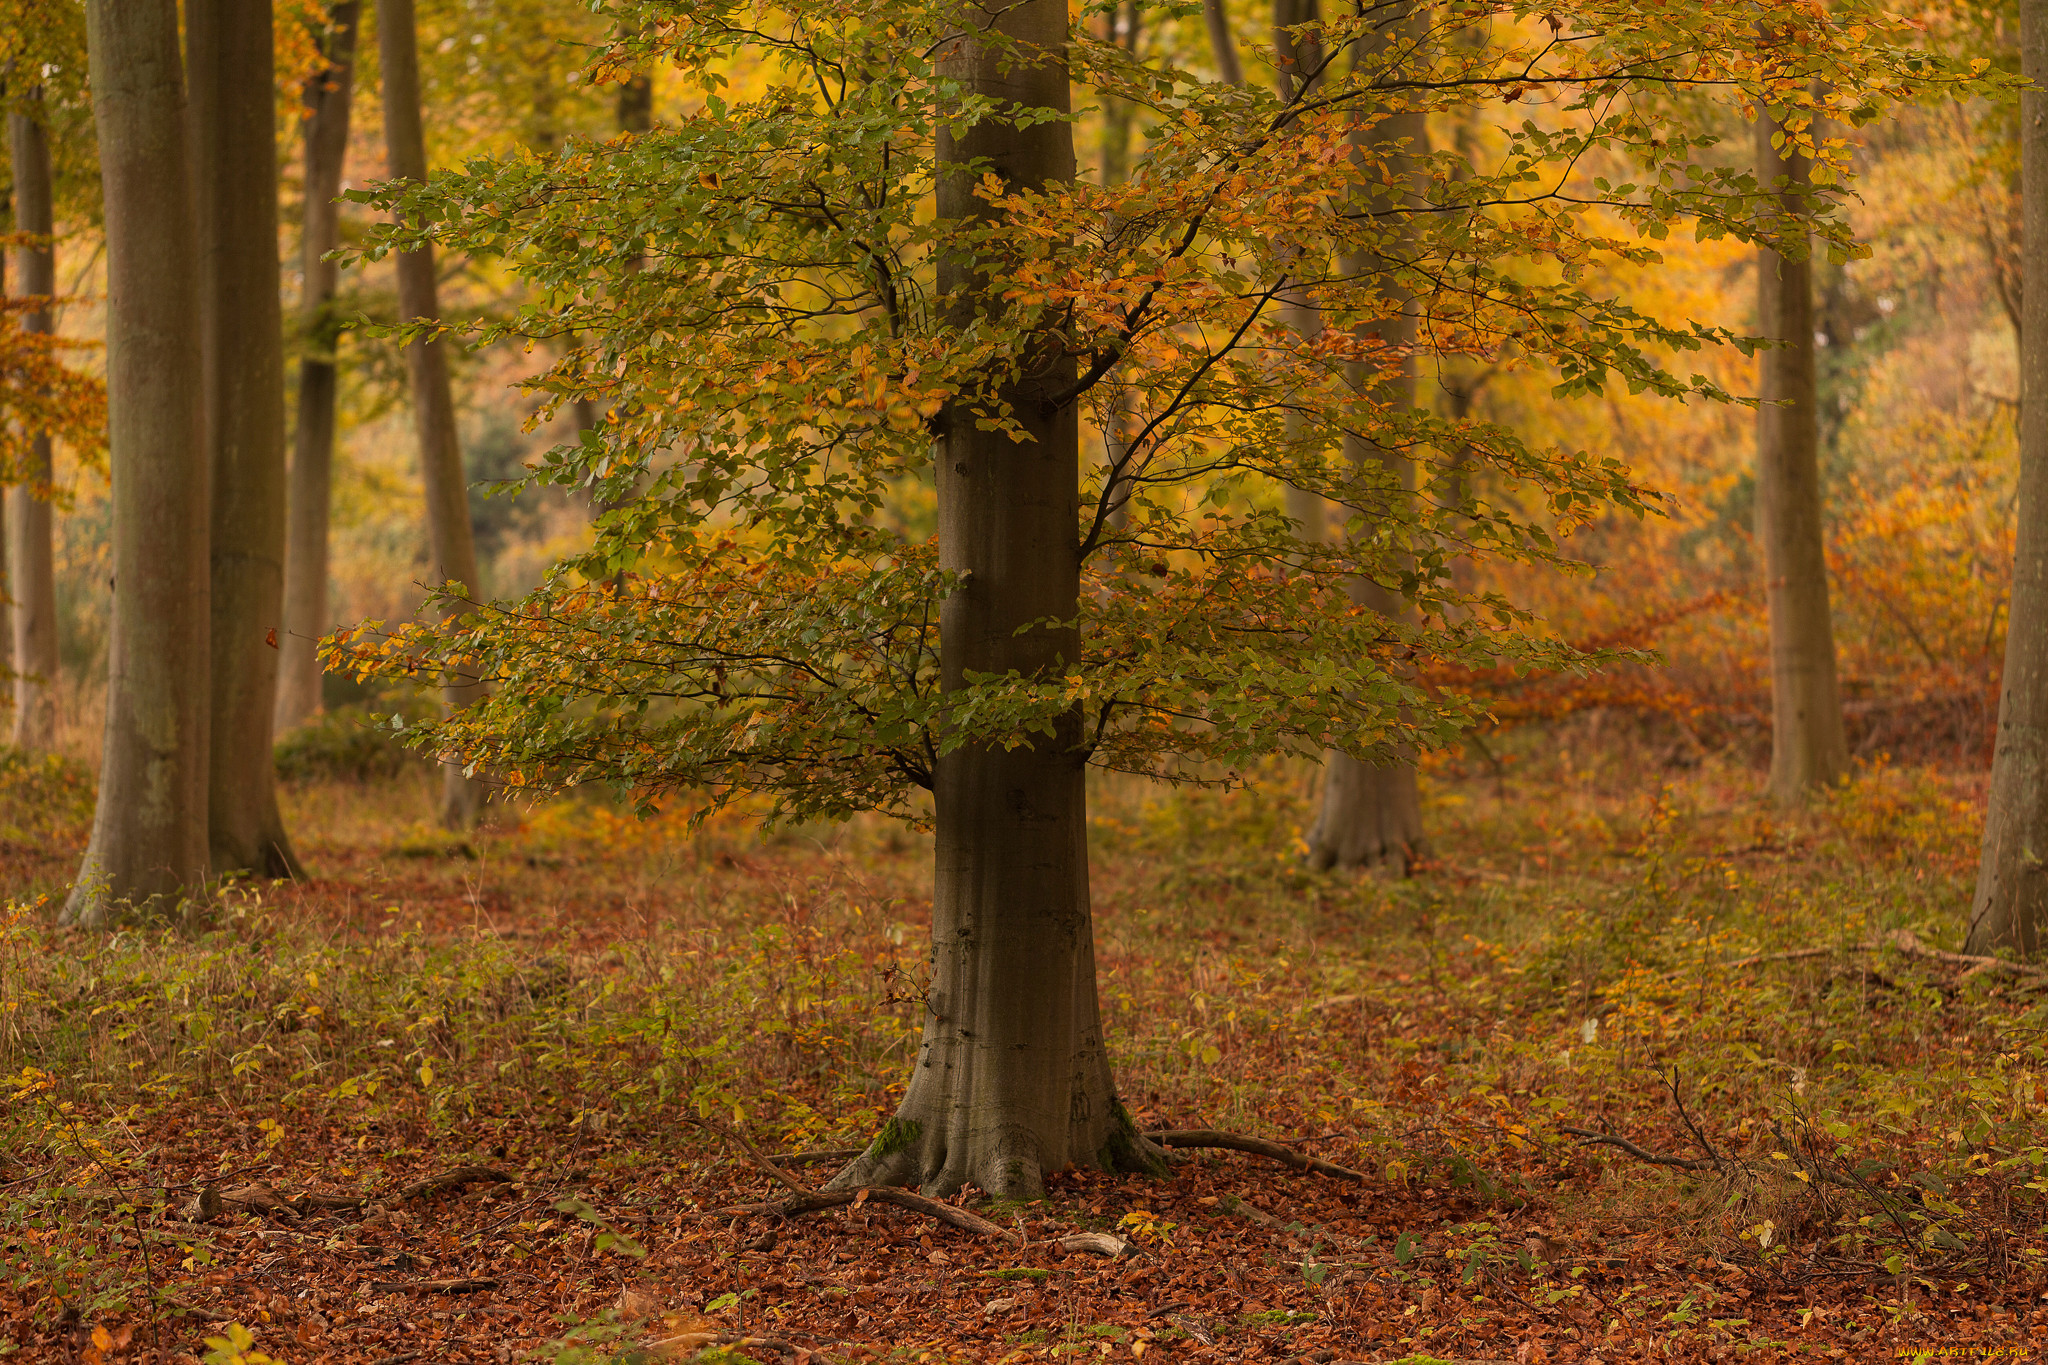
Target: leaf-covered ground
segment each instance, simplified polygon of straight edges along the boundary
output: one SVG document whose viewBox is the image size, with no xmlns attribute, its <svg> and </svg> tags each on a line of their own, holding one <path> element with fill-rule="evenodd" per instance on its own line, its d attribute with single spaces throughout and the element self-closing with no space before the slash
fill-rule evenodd
<svg viewBox="0 0 2048 1365">
<path fill-rule="evenodd" d="M 1758 806 L 1746 771 L 1657 769 L 1644 752 L 1580 771 L 1561 741 L 1525 770 L 1431 775 L 1435 867 L 1407 884 L 1309 875 L 1297 860 L 1308 775 L 1289 771 L 1236 795 L 1104 786 L 1093 828 L 1102 984 L 1125 1098 L 1145 1127 L 1210 1127 L 1280 1139 L 1366 1175 L 1356 1184 L 1229 1153 L 1184 1153 L 1171 1180 L 1067 1175 L 1043 1205 L 975 1208 L 1023 1242 L 975 1236 L 879 1201 L 792 1219 L 720 1211 L 785 1195 L 740 1146 L 788 1154 L 864 1144 L 887 1116 L 915 1043 L 929 907 L 925 841 L 878 825 L 763 834 L 735 816 L 692 832 L 679 813 L 644 824 L 592 800 L 510 814 L 464 843 L 424 829 L 430 779 L 414 770 L 367 785 L 309 778 L 288 793 L 311 883 L 235 890 L 201 920 L 90 937 L 53 930 L 47 902 L 81 848 L 90 787 L 61 766 L 0 771 L 0 875 L 19 898 L 1 938 L 0 1349 L 23 1359 L 398 1362 L 625 1359 L 654 1341 L 666 1357 L 848 1360 L 1105 1358 L 1367 1360 L 2028 1359 L 2048 1352 L 2043 978 L 1950 960 L 1972 873 L 1978 790 L 1969 778 L 1874 767 L 1822 811 L 1790 819 Z M 1057 1245 L 1077 1230 L 1113 1232 L 1132 1253 L 1114 1259 Z M 466 1183 L 407 1194 L 410 1185 L 469 1166 Z M 788 1169 L 822 1183 L 829 1162 Z"/>
</svg>

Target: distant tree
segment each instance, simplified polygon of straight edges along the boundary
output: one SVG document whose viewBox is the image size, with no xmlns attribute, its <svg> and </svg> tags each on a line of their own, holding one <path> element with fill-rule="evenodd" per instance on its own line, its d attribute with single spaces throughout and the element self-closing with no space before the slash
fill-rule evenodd
<svg viewBox="0 0 2048 1365">
<path fill-rule="evenodd" d="M 1372 278 L 1387 304 L 1361 327 L 1367 353 L 1349 362 L 1347 384 L 1395 413 L 1416 408 L 1419 313 L 1427 306 L 1404 273 L 1417 252 L 1418 212 L 1429 207 L 1419 187 L 1428 159 L 1427 114 L 1422 106 L 1394 107 L 1389 103 L 1362 113 L 1352 126 L 1357 157 L 1369 164 L 1377 160 L 1380 173 L 1363 185 L 1359 210 L 1389 225 L 1370 248 L 1345 257 L 1345 270 L 1359 278 Z M 1377 754 L 1363 756 L 1334 745 L 1325 754 L 1321 809 L 1307 836 L 1309 863 L 1316 868 L 1379 868 L 1405 875 L 1426 850 L 1413 748 L 1398 744 Z M 1405 0 L 1383 6 L 1384 22 L 1356 50 L 1354 61 L 1377 79 L 1399 85 L 1428 67 L 1427 45 L 1435 40 L 1427 7 Z M 1407 438 L 1379 439 L 1362 427 L 1343 432 L 1343 457 L 1402 500 L 1415 495 L 1416 463 Z M 1354 575 L 1345 586 L 1353 603 L 1393 624 L 1409 614 L 1408 593 L 1382 580 L 1389 569 L 1403 577 L 1415 571 L 1413 551 L 1384 558 L 1378 575 Z M 1366 516 L 1344 534 L 1376 540 L 1387 529 Z"/>
<path fill-rule="evenodd" d="M 2019 0 L 2022 74 L 2029 83 L 2021 97 L 2020 138 L 2023 241 L 2020 299 L 2020 465 L 2013 575 L 1997 731 L 1980 864 L 1965 947 L 1970 953 L 1986 954 L 2002 949 L 2030 957 L 2039 952 L 2043 921 L 2048 918 L 2048 92 L 2048 0 Z"/>
<path fill-rule="evenodd" d="M 453 582 L 472 592 L 480 588 L 477 557 L 448 365 L 447 342 L 431 330 L 440 322 L 433 247 L 422 241 L 417 247 L 397 254 L 400 315 L 404 322 L 428 324 L 406 346 L 436 584 Z M 424 185 L 429 178 L 420 97 L 418 52 L 412 0 L 376 0 L 385 137 L 390 170 L 396 179 Z M 482 785 L 457 762 L 446 765 L 440 816 L 444 824 L 457 828 L 472 825 L 481 813 Z M 451 672 L 443 687 L 445 704 L 453 714 L 481 699 L 485 690 L 475 678 Z"/>
<path fill-rule="evenodd" d="M 272 748 L 277 671 L 282 641 L 286 498 L 283 335 L 279 270 L 272 0 L 185 0 L 186 47 L 200 269 L 204 429 L 211 469 L 211 656 L 208 819 L 213 872 L 285 877 L 300 872 L 277 804 Z"/>
<path fill-rule="evenodd" d="M 337 301 L 338 267 L 326 257 L 340 246 L 339 197 L 347 150 L 360 5 L 354 0 L 330 5 L 321 46 L 327 62 L 306 84 L 301 100 L 304 149 L 304 198 L 301 243 L 302 292 L 299 323 L 304 350 L 300 365 L 293 451 L 289 477 L 285 628 L 281 635 L 275 725 L 280 731 L 300 724 L 320 709 L 322 672 L 316 642 L 331 626 L 327 604 L 329 531 L 338 385 L 336 354 L 344 319 Z"/>
<path fill-rule="evenodd" d="M 107 360 L 111 475 L 113 602 L 104 743 L 92 835 L 64 916 L 85 925 L 103 925 L 120 903 L 143 908 L 176 900 L 204 886 L 208 870 L 208 468 L 203 440 L 199 265 L 188 156 L 178 8 L 174 0 L 88 0 L 90 80 L 99 147 L 107 228 Z"/>
<path fill-rule="evenodd" d="M 1803 230 L 1792 226 L 1783 235 L 1789 251 L 1766 243 L 1757 253 L 1760 334 L 1777 344 L 1759 355 L 1761 407 L 1757 415 L 1757 535 L 1762 549 L 1770 629 L 1772 716 L 1771 796 L 1780 804 L 1795 805 L 1847 775 L 1848 757 L 1838 685 L 1826 556 L 1819 451 L 1819 409 L 1812 260 Z M 1817 127 L 1810 112 L 1773 113 L 1766 105 L 1756 120 L 1757 173 L 1765 188 L 1778 187 L 1786 220 L 1796 223 L 1812 190 L 1812 142 Z"/>
<path fill-rule="evenodd" d="M 825 819 L 873 809 L 936 825 L 932 978 L 922 1046 L 896 1119 L 839 1178 L 1032 1196 L 1058 1166 L 1145 1167 L 1156 1160 L 1115 1099 L 1096 996 L 1086 845 L 1085 768 L 1225 782 L 1274 752 L 1389 763 L 1456 738 L 1481 707 L 1421 681 L 1435 665 L 1592 667 L 1500 596 L 1458 593 L 1446 569 L 1454 553 L 1567 566 L 1552 536 L 1645 495 L 1612 455 L 1534 447 L 1508 428 L 1400 400 L 1417 353 L 1543 366 L 1567 399 L 1612 385 L 1726 399 L 1708 379 L 1674 376 L 1659 358 L 1739 337 L 1639 313 L 1591 284 L 1606 262 L 1650 263 L 1670 226 L 1751 236 L 1770 199 L 1751 173 L 1711 162 L 1696 131 L 1647 118 L 1630 92 L 1669 83 L 1753 94 L 1763 81 L 1749 8 L 1584 0 L 1544 9 L 1446 4 L 1437 25 L 1484 27 L 1487 42 L 1401 42 L 1406 7 L 1324 19 L 1319 70 L 1287 94 L 1147 68 L 1045 0 L 1003 6 L 794 0 L 774 13 L 713 0 L 617 44 L 600 71 L 637 69 L 658 52 L 699 84 L 698 112 L 633 140 L 566 143 L 553 161 L 498 160 L 382 193 L 398 224 L 372 250 L 416 250 L 434 240 L 516 268 L 535 292 L 525 312 L 480 336 L 597 338 L 536 382 L 548 394 L 605 396 L 614 418 L 547 456 L 538 477 L 622 501 L 599 518 L 597 542 L 518 603 L 452 598 L 442 621 L 343 631 L 333 655 L 364 677 L 488 677 L 492 695 L 422 730 L 417 741 L 528 789 L 609 780 L 649 802 L 670 791 L 765 795 L 775 815 Z M 1845 116 L 1860 118 L 1930 82 L 1987 89 L 1895 41 L 1903 27 L 1881 13 L 1797 10 L 1800 58 Z M 1148 153 L 1112 188 L 1074 178 L 1070 81 L 1150 112 Z M 1491 165 L 1457 166 L 1401 131 L 1433 109 L 1505 108 Z M 1339 506 L 1355 533 L 1310 541 L 1272 501 L 1291 485 Z M 1085 482 L 1078 451 L 1081 411 L 1131 413 L 1130 438 Z M 937 493 L 935 539 L 881 513 L 908 490 Z M 1294 290 L 1326 323 L 1308 343 L 1276 305 Z M 1435 474 L 1456 460 L 1488 472 L 1451 500 Z M 733 71 L 756 73 L 744 98 L 724 89 Z M 1543 90 L 1541 120 L 1509 102 Z"/>
<path fill-rule="evenodd" d="M 90 119 L 84 91 L 85 35 L 82 9 L 59 0 L 7 0 L 0 4 L 0 61 L 14 204 L 13 287 L 16 298 L 0 315 L 0 481 L 6 488 L 4 577 L 10 602 L 5 633 L 12 652 L 13 743 L 29 751 L 47 750 L 57 742 L 59 666 L 52 516 L 61 491 L 54 484 L 53 446 L 63 440 L 90 466 L 104 450 L 104 386 L 79 367 L 61 363 L 66 344 L 55 337 L 55 239 L 59 205 L 84 225 L 97 213 L 97 196 L 86 185 L 95 176 L 83 123 Z M 69 164 L 59 169 L 52 142 L 66 145 Z"/>
<path fill-rule="evenodd" d="M 12 743 L 27 751 L 46 751 L 56 740 L 58 659 L 51 498 L 53 477 L 52 440 L 48 428 L 28 428 L 26 460 L 17 472 L 20 483 L 7 492 L 5 579 L 11 622 L 8 639 L 14 671 Z M 26 236 L 15 252 L 16 294 L 38 300 L 21 320 L 25 332 L 43 337 L 52 334 L 55 281 L 53 170 L 47 132 L 36 116 L 38 100 L 8 114 L 16 230 Z"/>
</svg>

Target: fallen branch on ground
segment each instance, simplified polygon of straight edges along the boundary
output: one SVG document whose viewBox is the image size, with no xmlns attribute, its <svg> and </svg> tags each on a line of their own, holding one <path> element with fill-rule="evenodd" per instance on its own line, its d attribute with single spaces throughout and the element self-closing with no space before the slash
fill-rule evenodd
<svg viewBox="0 0 2048 1365">
<path fill-rule="evenodd" d="M 424 1179 L 401 1189 L 390 1202 L 403 1204 L 430 1197 L 451 1190 L 479 1183 L 514 1183 L 514 1176 L 493 1168 L 465 1165 Z"/>
<path fill-rule="evenodd" d="M 734 1206 L 716 1211 L 716 1216 L 738 1216 L 772 1214 L 789 1217 L 868 1202 L 888 1203 L 978 1235 L 995 1237 L 1021 1246 L 1023 1240 L 1020 1235 L 964 1210 L 899 1188 L 876 1186 L 853 1190 L 802 1192 L 787 1199 Z"/>
<path fill-rule="evenodd" d="M 811 1194 L 810 1189 L 797 1181 L 767 1156 L 742 1133 L 709 1118 L 698 1118 L 695 1122 L 730 1144 L 740 1147 L 749 1159 L 775 1180 L 799 1195 Z"/>
<path fill-rule="evenodd" d="M 1815 947 L 1747 956 L 1720 965 L 1730 969 L 1770 962 L 1795 961 L 1848 953 L 1872 953 L 1888 946 L 1904 957 L 1968 968 L 1968 974 L 1979 972 L 2003 973 L 2033 979 L 2048 979 L 2048 969 L 1995 957 L 1951 952 L 1928 947 L 1909 930 L 1899 929 L 1881 939 L 1829 947 Z"/>
<path fill-rule="evenodd" d="M 459 1278 L 457 1279 L 401 1281 L 369 1281 L 371 1290 L 376 1293 L 434 1293 L 443 1294 L 485 1292 L 497 1289 L 500 1281 L 488 1278 Z"/>
<path fill-rule="evenodd" d="M 781 1167 L 827 1164 L 844 1164 L 864 1154 L 865 1148 L 846 1149 L 822 1149 L 769 1155 L 768 1160 Z"/>
<path fill-rule="evenodd" d="M 1179 1148 L 1231 1150 L 1271 1158 L 1295 1169 L 1360 1183 L 1367 1179 L 1363 1173 L 1295 1151 L 1279 1143 L 1253 1137 L 1210 1130 L 1161 1130 L 1143 1134 L 1146 1138 L 1163 1146 Z"/>
<path fill-rule="evenodd" d="M 1102 1255 L 1115 1259 L 1123 1256 L 1137 1253 L 1131 1242 L 1111 1234 L 1096 1232 L 1083 1232 L 1059 1238 L 1056 1243 L 1061 1249 L 1070 1253 L 1086 1253 Z"/>
<path fill-rule="evenodd" d="M 1686 1158 L 1661 1154 L 1650 1151 L 1618 1135 L 1560 1125 L 1560 1130 L 1582 1139 L 1580 1146 L 1606 1145 L 1612 1146 L 1645 1163 L 1695 1171 L 1721 1169 L 1720 1163 L 1706 1159 Z"/>
</svg>

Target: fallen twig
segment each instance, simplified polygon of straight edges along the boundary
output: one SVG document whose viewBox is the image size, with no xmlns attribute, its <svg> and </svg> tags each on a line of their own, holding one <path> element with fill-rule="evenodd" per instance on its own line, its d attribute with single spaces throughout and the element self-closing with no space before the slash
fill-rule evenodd
<svg viewBox="0 0 2048 1365">
<path fill-rule="evenodd" d="M 764 1154 L 742 1133 L 709 1118 L 698 1118 L 695 1122 L 726 1141 L 741 1148 L 752 1161 L 775 1180 L 799 1195 L 808 1195 L 812 1190 L 800 1183 Z"/>
<path fill-rule="evenodd" d="M 806 1191 L 784 1200 L 740 1205 L 717 1211 L 717 1216 L 776 1214 L 789 1217 L 872 1201 L 892 1204 L 978 1235 L 995 1237 L 1016 1244 L 1023 1243 L 1020 1235 L 965 1210 L 894 1187 L 876 1186 L 853 1190 Z"/>
<path fill-rule="evenodd" d="M 1688 1170 L 1719 1170 L 1721 1165 L 1713 1160 L 1677 1157 L 1651 1152 L 1621 1136 L 1561 1125 L 1560 1130 L 1582 1139 L 1580 1146 L 1605 1145 L 1612 1146 L 1646 1163 Z"/>
<path fill-rule="evenodd" d="M 772 1154 L 767 1159 L 779 1166 L 785 1167 L 825 1164 L 841 1164 L 849 1162 L 863 1154 L 864 1148 L 846 1149 L 822 1149 L 796 1152 Z"/>
<path fill-rule="evenodd" d="M 1061 1249 L 1070 1253 L 1089 1253 L 1107 1256 L 1113 1259 L 1136 1253 L 1133 1245 L 1126 1240 L 1107 1233 L 1093 1232 L 1083 1232 L 1059 1238 L 1056 1243 Z"/>
<path fill-rule="evenodd" d="M 1249 1136 L 1204 1129 L 1200 1130 L 1161 1130 L 1143 1134 L 1146 1138 L 1163 1146 L 1179 1148 L 1231 1150 L 1270 1158 L 1296 1169 L 1350 1181 L 1363 1183 L 1367 1177 L 1361 1172 L 1303 1154 L 1276 1142 Z"/>
<path fill-rule="evenodd" d="M 403 1204 L 431 1197 L 446 1191 L 478 1183 L 514 1183 L 514 1176 L 490 1167 L 465 1165 L 427 1178 L 405 1187 L 392 1197 L 390 1202 Z"/>
<path fill-rule="evenodd" d="M 1875 952 L 1887 946 L 1904 956 L 1954 966 L 1968 967 L 1971 972 L 1995 972 L 2036 979 L 2048 979 L 2048 968 L 1987 956 L 1951 952 L 1928 947 L 1909 930 L 1899 929 L 1879 940 L 1751 955 L 1721 964 L 1724 968 L 1731 969 L 1771 962 L 1804 960 L 1838 954 Z"/>
<path fill-rule="evenodd" d="M 369 1281 L 371 1290 L 376 1293 L 430 1293 L 449 1294 L 493 1291 L 499 1287 L 499 1280 L 488 1278 L 473 1277 L 437 1280 L 393 1281 Z"/>
</svg>

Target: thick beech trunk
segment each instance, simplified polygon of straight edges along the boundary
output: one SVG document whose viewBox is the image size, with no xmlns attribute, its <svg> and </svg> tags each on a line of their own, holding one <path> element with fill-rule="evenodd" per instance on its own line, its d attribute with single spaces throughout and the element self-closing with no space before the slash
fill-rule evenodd
<svg viewBox="0 0 2048 1365">
<path fill-rule="evenodd" d="M 47 490 L 52 474 L 51 439 L 44 433 L 33 438 L 27 482 L 8 490 L 5 527 L 7 591 L 11 597 L 11 666 L 15 669 L 13 743 L 24 750 L 45 751 L 56 741 L 58 661 L 51 503 L 36 495 L 37 486 Z M 9 115 L 10 148 L 14 179 L 16 228 L 45 240 L 17 250 L 18 293 L 47 298 L 55 294 L 54 251 L 48 239 L 53 230 L 52 163 L 46 132 L 29 111 Z M 48 334 L 54 328 L 53 312 L 46 305 L 24 317 L 24 330 Z"/>
<path fill-rule="evenodd" d="M 1325 754 L 1325 779 L 1318 818 L 1308 836 L 1310 866 L 1320 869 L 1335 867 L 1384 870 L 1405 875 L 1426 852 L 1415 766 L 1405 751 L 1383 762 L 1369 762 L 1333 749 Z M 1383 198 L 1387 208 L 1404 202 L 1428 133 L 1422 114 L 1402 111 L 1376 124 L 1370 134 L 1375 142 L 1407 142 L 1407 151 L 1387 157 L 1395 185 Z M 1380 381 L 1382 400 L 1395 408 L 1412 407 L 1417 399 L 1413 349 L 1416 338 L 1414 318 L 1406 309 L 1376 326 L 1379 336 L 1408 356 L 1396 376 Z M 1377 465 L 1390 469 L 1402 486 L 1413 486 L 1413 462 L 1401 452 L 1379 448 L 1348 433 L 1343 440 L 1344 456 L 1356 466 Z M 1407 610 L 1400 596 L 1361 576 L 1346 586 L 1353 602 L 1392 618 Z M 1382 44 L 1409 37 L 1420 13 L 1419 7 L 1405 6 L 1384 21 Z M 1353 262 L 1353 273 L 1387 270 L 1387 261 Z M 1388 278 L 1381 292 L 1398 306 L 1402 295 Z M 1354 385 L 1374 382 L 1361 366 L 1353 370 Z"/>
<path fill-rule="evenodd" d="M 280 730 L 300 725 L 321 708 L 322 669 L 316 644 L 333 623 L 327 618 L 328 555 L 338 379 L 335 352 L 343 322 L 336 304 L 338 266 L 323 258 L 339 245 L 340 218 L 337 203 L 346 158 L 359 8 L 356 0 L 330 5 L 327 66 L 308 82 L 304 95 L 305 200 L 301 244 L 303 281 L 301 315 L 305 349 L 300 368 L 295 434 L 289 481 L 285 602 L 274 725 Z"/>
<path fill-rule="evenodd" d="M 834 1183 L 909 1183 L 943 1196 L 971 1183 L 1001 1198 L 1038 1198 L 1045 1173 L 1077 1164 L 1110 1168 L 1156 1162 L 1116 1099 L 1099 1021 L 1088 882 L 1084 772 L 1079 716 L 1069 716 L 1055 737 L 1032 736 L 1028 746 L 968 746 L 938 759 L 933 974 L 922 1046 L 897 1119 Z M 1074 364 L 1048 344 L 1028 359 L 1004 395 L 1029 439 L 980 430 L 965 411 L 948 412 L 937 448 L 940 562 L 967 579 L 941 607 L 942 672 L 948 690 L 962 687 L 966 671 L 1055 675 L 1079 654 L 1075 630 L 1022 627 L 1048 618 L 1071 622 L 1078 612 L 1078 429 L 1074 404 L 1043 401 L 1073 380 Z M 997 56 L 967 35 L 950 39 L 943 68 L 970 88 L 1030 108 L 1068 108 L 1064 0 L 1027 0 L 1003 11 L 967 10 L 970 31 L 990 24 L 1047 54 L 1041 61 L 1001 71 Z M 986 157 L 1008 186 L 1034 189 L 1074 175 L 1071 127 L 1064 120 L 1023 127 L 992 121 L 939 138 L 942 164 Z M 1001 307 L 971 258 L 956 253 L 940 260 L 938 288 L 959 298 L 959 323 Z M 974 220 L 990 212 L 966 176 L 941 177 L 937 210 L 943 218 Z"/>
<path fill-rule="evenodd" d="M 1296 32 L 1303 25 L 1319 21 L 1319 0 L 1273 0 L 1273 29 L 1278 93 L 1283 100 L 1293 99 L 1308 84 L 1319 84 L 1318 71 L 1322 57 L 1320 38 L 1313 33 Z M 1284 508 L 1287 516 L 1298 524 L 1298 536 L 1305 542 L 1323 542 L 1330 534 L 1328 502 L 1314 491 L 1290 485 L 1284 491 Z M 1282 296 L 1282 315 L 1305 344 L 1314 343 L 1323 333 L 1322 317 L 1311 299 L 1296 289 Z M 1306 438 L 1310 420 L 1301 412 L 1289 411 L 1286 420 L 1286 436 L 1291 445 Z"/>
<path fill-rule="evenodd" d="M 1758 412 L 1757 530 L 1764 557 L 1770 632 L 1773 726 L 1769 790 L 1774 800 L 1787 806 L 1804 801 L 1815 789 L 1838 782 L 1847 769 L 1847 751 L 1837 681 L 1826 566 L 1818 456 L 1817 386 L 1811 258 L 1791 260 L 1764 249 L 1758 255 L 1760 332 L 1787 344 L 1760 354 L 1760 396 L 1770 404 Z M 1803 210 L 1800 188 L 1810 183 L 1810 160 L 1800 152 L 1771 145 L 1779 126 L 1766 115 L 1757 122 L 1758 176 L 1765 186 L 1785 178 L 1787 210 Z"/>
<path fill-rule="evenodd" d="M 434 560 L 432 575 L 437 583 L 453 581 L 471 595 L 481 591 L 465 474 L 452 399 L 445 341 L 413 341 L 406 347 Z M 377 0 L 377 10 L 383 108 L 388 159 L 393 177 L 425 183 L 427 166 L 421 110 L 413 0 Z M 406 321 L 439 319 L 433 250 L 425 248 L 396 256 L 401 318 Z M 451 763 L 445 767 L 441 820 L 452 828 L 474 824 L 482 809 L 482 784 Z M 444 688 L 444 703 L 452 713 L 483 697 L 483 684 L 455 682 Z M 444 611 L 450 617 L 461 614 L 459 603 Z"/>
<path fill-rule="evenodd" d="M 282 323 L 279 296 L 277 189 L 271 0 L 186 0 L 187 64 L 200 269 L 205 438 L 212 467 L 209 835 L 213 873 L 285 877 L 299 874 L 277 803 L 271 744 L 282 616 L 286 489 Z"/>
<path fill-rule="evenodd" d="M 2024 288 L 2022 292 L 2020 462 L 2015 559 L 1997 734 L 1979 873 L 1965 951 L 1986 956 L 2002 949 L 2030 957 L 2038 952 L 2043 915 L 2048 915 L 2048 94 L 2048 0 L 2020 0 L 2022 70 L 2031 83 L 2021 97 L 2021 113 Z"/>
<path fill-rule="evenodd" d="M 107 224 L 107 361 L 112 509 L 113 594 L 104 746 L 92 835 L 64 917 L 88 925 L 103 925 L 117 905 L 162 908 L 203 887 L 207 872 L 208 568 L 209 468 L 202 439 L 199 284 L 176 0 L 88 0 L 90 74 Z"/>
</svg>

